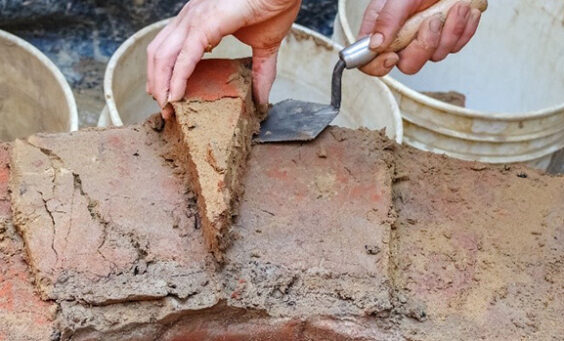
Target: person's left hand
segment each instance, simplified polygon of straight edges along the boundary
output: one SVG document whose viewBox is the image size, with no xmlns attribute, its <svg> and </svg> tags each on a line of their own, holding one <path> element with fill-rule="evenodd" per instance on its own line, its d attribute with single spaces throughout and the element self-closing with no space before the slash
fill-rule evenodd
<svg viewBox="0 0 564 341">
<path fill-rule="evenodd" d="M 270 92 L 276 73 L 277 56 L 280 45 L 290 28 L 300 8 L 301 0 L 190 0 L 176 18 L 160 32 L 148 47 L 147 82 L 146 91 L 154 97 L 161 107 L 164 119 L 172 117 L 173 109 L 170 103 L 184 98 L 187 81 L 206 51 L 210 51 L 219 44 L 223 37 L 232 34 L 253 49 L 253 91 L 255 100 L 260 104 L 267 104 Z"/>
<path fill-rule="evenodd" d="M 362 68 L 363 72 L 375 76 L 384 76 L 396 66 L 405 74 L 416 74 L 429 61 L 437 62 L 444 59 L 451 53 L 457 53 L 468 43 L 477 30 L 481 15 L 480 10 L 471 8 L 468 2 L 461 1 L 451 8 L 445 21 L 440 15 L 432 17 L 423 22 L 420 28 L 416 39 L 405 48 L 397 53 L 391 52 L 384 52 L 367 65 Z M 415 14 L 437 3 L 440 0 L 372 0 L 365 13 L 359 36 L 360 38 L 371 34 L 371 49 L 378 51 L 384 51 L 393 41 L 400 30 L 408 19 Z"/>
</svg>

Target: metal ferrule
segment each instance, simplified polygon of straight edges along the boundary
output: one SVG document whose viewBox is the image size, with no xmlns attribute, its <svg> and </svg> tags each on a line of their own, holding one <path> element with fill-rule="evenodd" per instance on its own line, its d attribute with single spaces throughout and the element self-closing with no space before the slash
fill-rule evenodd
<svg viewBox="0 0 564 341">
<path fill-rule="evenodd" d="M 367 64 L 377 57 L 379 53 L 370 49 L 370 36 L 368 36 L 343 49 L 339 54 L 340 58 L 345 64 L 347 69 L 352 69 L 361 67 Z"/>
</svg>

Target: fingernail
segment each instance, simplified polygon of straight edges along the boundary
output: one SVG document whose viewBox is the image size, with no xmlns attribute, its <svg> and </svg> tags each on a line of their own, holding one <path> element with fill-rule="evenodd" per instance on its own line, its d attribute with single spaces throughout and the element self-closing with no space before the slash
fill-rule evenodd
<svg viewBox="0 0 564 341">
<path fill-rule="evenodd" d="M 395 66 L 399 60 L 397 56 L 392 56 L 394 57 L 388 57 L 384 62 L 384 67 L 387 69 L 391 68 Z"/>
<path fill-rule="evenodd" d="M 443 26 L 443 22 L 442 17 L 438 16 L 437 16 L 431 20 L 430 25 L 430 30 L 434 33 L 440 33 L 441 30 Z"/>
<path fill-rule="evenodd" d="M 458 9 L 458 14 L 461 18 L 466 19 L 467 19 L 470 12 L 470 6 L 466 5 L 461 5 Z"/>
<path fill-rule="evenodd" d="M 369 47 L 374 50 L 378 48 L 383 44 L 384 40 L 384 36 L 380 33 L 376 33 L 371 36 L 370 43 Z"/>
</svg>

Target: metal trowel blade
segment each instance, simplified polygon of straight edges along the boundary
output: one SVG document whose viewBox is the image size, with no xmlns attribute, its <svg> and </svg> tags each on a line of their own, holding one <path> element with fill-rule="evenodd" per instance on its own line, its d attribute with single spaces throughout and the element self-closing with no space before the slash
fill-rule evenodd
<svg viewBox="0 0 564 341">
<path fill-rule="evenodd" d="M 274 105 L 269 111 L 268 116 L 261 125 L 260 133 L 255 137 L 254 141 L 261 143 L 288 142 L 297 141 L 312 141 L 334 120 L 339 113 L 339 109 L 332 106 L 289 99 Z"/>
</svg>

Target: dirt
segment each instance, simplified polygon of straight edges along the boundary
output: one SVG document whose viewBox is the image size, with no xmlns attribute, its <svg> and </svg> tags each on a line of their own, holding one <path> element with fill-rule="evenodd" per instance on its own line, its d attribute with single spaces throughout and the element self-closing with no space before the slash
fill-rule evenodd
<svg viewBox="0 0 564 341">
<path fill-rule="evenodd" d="M 392 205 L 391 178 L 393 171 L 392 154 L 386 148 L 379 133 L 330 128 L 313 143 L 295 144 L 257 145 L 253 149 L 245 184 L 245 193 L 238 218 L 233 229 L 233 245 L 226 252 L 227 264 L 223 270 L 226 299 L 231 306 L 266 310 L 269 315 L 279 317 L 307 318 L 311 316 L 377 316 L 391 309 L 389 266 L 389 243 L 393 214 L 390 210 Z M 326 158 L 317 157 L 321 145 L 325 150 Z M 367 249 L 381 251 L 377 254 L 367 253 Z"/>
<path fill-rule="evenodd" d="M 236 61 L 216 60 L 206 60 L 200 63 L 195 73 L 189 81 L 186 100 L 174 104 L 179 133 L 184 139 L 183 149 L 188 156 L 188 170 L 194 181 L 194 189 L 197 194 L 204 235 L 208 246 L 218 260 L 222 260 L 224 250 L 229 246 L 229 240 L 225 235 L 232 222 L 232 216 L 236 214 L 242 190 L 241 178 L 245 173 L 247 160 L 250 152 L 252 135 L 258 131 L 260 119 L 252 99 L 251 74 L 249 59 Z"/>
<path fill-rule="evenodd" d="M 421 92 L 425 95 L 443 102 L 457 106 L 462 107 L 466 107 L 466 97 L 464 94 L 454 91 L 447 92 Z"/>
<path fill-rule="evenodd" d="M 392 247 L 394 251 L 394 282 L 399 295 L 420 305 L 424 312 L 423 323 L 415 323 L 409 319 L 403 320 L 404 333 L 411 339 L 422 340 L 453 339 L 555 339 L 555 335 L 564 335 L 564 327 L 557 323 L 564 309 L 564 243 L 564 178 L 545 174 L 522 166 L 494 166 L 451 159 L 403 147 L 396 152 L 396 171 L 403 176 L 394 183 L 394 205 L 399 214 L 396 224 Z"/>
<path fill-rule="evenodd" d="M 62 339 L 175 339 L 192 334 L 194 339 L 220 338 L 236 329 L 240 336 L 257 335 L 256 339 L 275 338 L 347 340 L 557 339 L 564 331 L 559 322 L 564 311 L 564 243 L 564 177 L 552 176 L 521 166 L 496 166 L 460 161 L 399 146 L 378 132 L 329 128 L 317 141 L 307 144 L 257 145 L 252 150 L 238 217 L 227 235 L 233 244 L 225 251 L 225 265 L 217 266 L 208 254 L 198 222 L 182 138 L 174 127 L 155 117 L 145 125 L 119 129 L 82 131 L 71 135 L 40 135 L 15 144 L 12 165 L 12 206 L 40 294 L 58 305 L 56 316 Z M 260 334 L 277 323 L 289 328 L 292 334 Z M 206 319 L 214 329 L 202 330 Z M 225 168 L 221 162 L 215 168 Z"/>
</svg>

